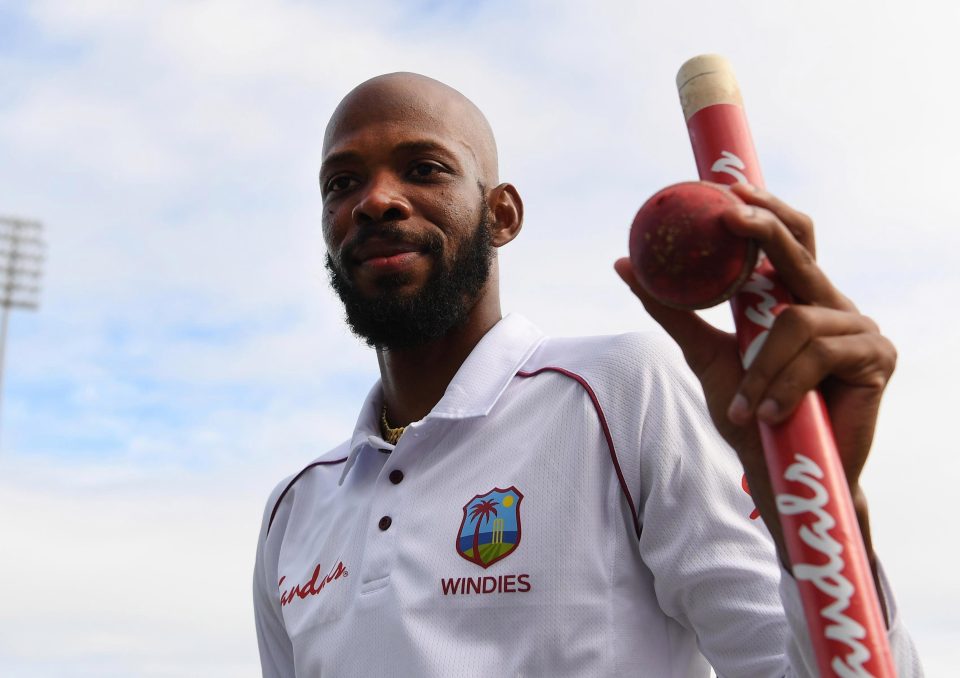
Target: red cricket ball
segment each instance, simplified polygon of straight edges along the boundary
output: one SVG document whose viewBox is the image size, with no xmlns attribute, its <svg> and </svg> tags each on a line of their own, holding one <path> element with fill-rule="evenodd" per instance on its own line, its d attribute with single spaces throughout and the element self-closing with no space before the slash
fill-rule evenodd
<svg viewBox="0 0 960 678">
<path fill-rule="evenodd" d="M 748 277 L 756 265 L 758 249 L 753 240 L 734 235 L 723 224 L 721 214 L 732 205 L 743 204 L 742 200 L 726 187 L 706 182 L 683 182 L 666 187 L 648 199 L 638 212 L 631 227 L 629 245 L 630 259 L 637 279 L 649 294 L 665 305 L 686 310 L 709 308 L 730 298 Z"/>
</svg>

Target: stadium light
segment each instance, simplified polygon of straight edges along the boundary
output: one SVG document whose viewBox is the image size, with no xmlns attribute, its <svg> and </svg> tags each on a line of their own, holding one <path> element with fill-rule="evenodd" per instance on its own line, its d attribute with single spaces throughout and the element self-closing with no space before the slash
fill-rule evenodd
<svg viewBox="0 0 960 678">
<path fill-rule="evenodd" d="M 4 217 L 0 217 L 0 313 L 2 317 L 0 321 L 0 412 L 2 407 L 3 370 L 9 314 L 12 309 L 37 310 L 39 306 L 40 283 L 44 258 L 44 242 L 42 238 L 42 224 L 38 221 Z"/>
</svg>

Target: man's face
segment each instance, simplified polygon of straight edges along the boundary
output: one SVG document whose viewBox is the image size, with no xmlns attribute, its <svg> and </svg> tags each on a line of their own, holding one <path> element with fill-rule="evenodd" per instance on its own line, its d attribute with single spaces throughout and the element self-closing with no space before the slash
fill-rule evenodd
<svg viewBox="0 0 960 678">
<path fill-rule="evenodd" d="M 320 178 L 323 201 L 323 231 L 328 250 L 327 264 L 333 287 L 345 304 L 347 319 L 353 330 L 373 345 L 397 349 L 438 338 L 464 321 L 487 281 L 493 251 L 489 240 L 488 214 L 477 156 L 455 125 L 464 123 L 430 102 L 408 105 L 396 97 L 360 93 L 339 108 L 328 130 Z"/>
</svg>

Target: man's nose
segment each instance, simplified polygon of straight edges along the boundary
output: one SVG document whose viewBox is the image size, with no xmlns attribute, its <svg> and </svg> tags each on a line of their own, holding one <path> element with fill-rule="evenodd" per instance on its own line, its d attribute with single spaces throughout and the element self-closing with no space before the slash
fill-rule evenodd
<svg viewBox="0 0 960 678">
<path fill-rule="evenodd" d="M 411 214 L 411 206 L 402 192 L 399 179 L 382 174 L 371 178 L 352 212 L 354 224 L 361 225 L 383 221 L 399 221 L 409 218 Z"/>
</svg>

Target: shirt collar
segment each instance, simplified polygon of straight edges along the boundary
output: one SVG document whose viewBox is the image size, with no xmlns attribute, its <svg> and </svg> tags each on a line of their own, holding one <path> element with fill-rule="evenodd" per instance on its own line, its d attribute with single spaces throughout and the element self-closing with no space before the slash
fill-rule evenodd
<svg viewBox="0 0 960 678">
<path fill-rule="evenodd" d="M 510 314 L 503 318 L 482 337 L 454 376 L 441 399 L 426 418 L 461 419 L 487 415 L 503 393 L 511 380 L 544 339 L 542 332 L 525 318 L 516 314 Z M 351 441 L 349 455 L 340 480 L 342 482 L 352 467 L 361 449 L 368 444 L 377 449 L 393 450 L 394 446 L 381 439 L 379 425 L 382 407 L 382 381 L 378 380 L 370 390 L 360 410 Z"/>
</svg>

